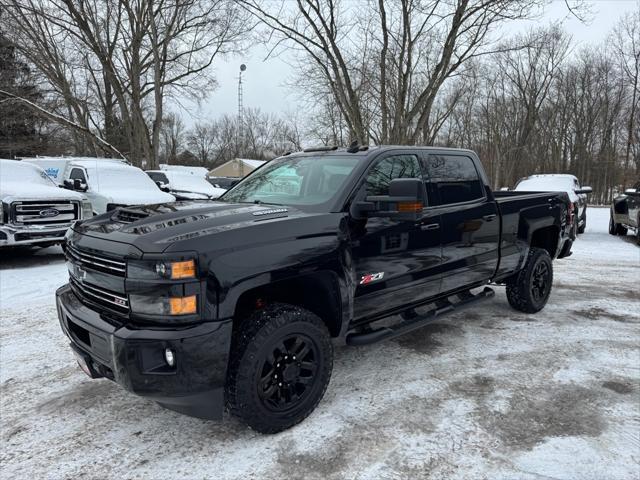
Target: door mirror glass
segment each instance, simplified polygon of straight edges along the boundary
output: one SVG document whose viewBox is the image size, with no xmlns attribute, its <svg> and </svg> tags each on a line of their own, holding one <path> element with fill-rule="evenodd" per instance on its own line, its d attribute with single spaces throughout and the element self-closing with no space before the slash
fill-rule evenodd
<svg viewBox="0 0 640 480">
<path fill-rule="evenodd" d="M 420 179 L 414 178 L 399 178 L 391 180 L 389 184 L 389 195 L 371 195 L 366 197 L 365 201 L 357 203 L 359 212 L 369 217 L 385 217 L 400 220 L 417 220 L 421 215 L 424 204 L 424 188 L 423 183 Z"/>
<path fill-rule="evenodd" d="M 577 194 L 587 194 L 592 193 L 592 187 L 588 186 L 583 186 L 583 187 L 577 190 L 576 191 Z"/>
</svg>

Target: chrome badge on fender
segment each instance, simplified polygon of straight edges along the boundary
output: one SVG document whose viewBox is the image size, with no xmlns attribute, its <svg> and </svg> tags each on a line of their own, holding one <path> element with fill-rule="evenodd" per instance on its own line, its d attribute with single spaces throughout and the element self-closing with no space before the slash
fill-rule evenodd
<svg viewBox="0 0 640 480">
<path fill-rule="evenodd" d="M 365 285 L 370 283 L 374 281 L 381 280 L 384 276 L 384 272 L 379 272 L 377 273 L 369 274 L 362 276 L 360 281 L 360 285 Z"/>
</svg>

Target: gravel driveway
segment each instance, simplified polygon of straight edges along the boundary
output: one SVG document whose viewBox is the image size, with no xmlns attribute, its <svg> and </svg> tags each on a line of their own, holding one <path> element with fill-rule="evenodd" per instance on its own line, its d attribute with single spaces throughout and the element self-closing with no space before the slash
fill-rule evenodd
<svg viewBox="0 0 640 480">
<path fill-rule="evenodd" d="M 536 316 L 510 310 L 501 287 L 495 298 L 394 341 L 361 348 L 338 346 L 332 380 L 324 400 L 308 419 L 291 430 L 272 436 L 257 435 L 228 415 L 222 424 L 181 416 L 128 393 L 109 380 L 90 380 L 78 369 L 57 320 L 52 292 L 67 279 L 60 249 L 48 249 L 36 255 L 0 259 L 0 419 L 1 423 L 0 478 L 189 478 L 351 478 L 410 478 L 627 479 L 640 477 L 640 250 L 631 239 L 607 235 L 608 209 L 590 208 L 587 232 L 575 243 L 573 257 L 555 262 L 555 282 L 548 306 Z"/>
</svg>

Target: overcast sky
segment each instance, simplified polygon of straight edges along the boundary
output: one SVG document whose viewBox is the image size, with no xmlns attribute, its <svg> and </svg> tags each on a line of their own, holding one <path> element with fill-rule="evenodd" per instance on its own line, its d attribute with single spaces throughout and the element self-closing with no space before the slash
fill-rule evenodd
<svg viewBox="0 0 640 480">
<path fill-rule="evenodd" d="M 244 62 L 248 67 L 243 75 L 244 97 L 244 107 L 257 107 L 264 111 L 277 113 L 295 110 L 298 105 L 296 94 L 285 84 L 292 76 L 292 67 L 282 58 L 271 58 L 265 61 L 268 49 L 263 45 L 255 45 L 244 55 L 226 59 L 218 59 L 214 64 L 218 86 L 200 106 L 188 104 L 180 112 L 186 125 L 190 126 L 195 122 L 214 118 L 225 113 L 237 114 L 237 93 L 239 65 Z M 547 9 L 542 17 L 534 21 L 524 21 L 511 24 L 505 31 L 505 35 L 511 35 L 531 27 L 547 25 L 552 22 L 561 22 L 566 31 L 572 35 L 574 46 L 602 43 L 620 17 L 634 10 L 638 5 L 638 0 L 597 0 L 592 2 L 592 11 L 591 20 L 587 26 L 570 14 L 563 0 L 555 0 Z"/>
</svg>

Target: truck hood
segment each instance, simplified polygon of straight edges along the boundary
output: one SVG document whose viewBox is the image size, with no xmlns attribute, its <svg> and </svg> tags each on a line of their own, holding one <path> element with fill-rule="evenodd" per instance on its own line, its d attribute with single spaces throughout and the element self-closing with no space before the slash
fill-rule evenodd
<svg viewBox="0 0 640 480">
<path fill-rule="evenodd" d="M 13 182 L 5 182 L 0 183 L 0 194 L 2 201 L 8 203 L 19 200 L 72 200 L 81 201 L 85 197 L 80 193 L 56 187 L 52 185 L 51 186 L 36 184 L 28 184 Z"/>
<path fill-rule="evenodd" d="M 112 189 L 102 188 L 97 193 L 111 200 L 107 203 L 112 203 L 124 205 L 141 205 L 156 204 L 175 201 L 175 197 L 174 196 L 159 190 L 145 190 L 145 189 L 134 191 L 130 189 Z"/>
<path fill-rule="evenodd" d="M 236 248 L 243 244 L 270 241 L 299 236 L 335 234 L 338 224 L 335 220 L 317 221 L 319 217 L 330 217 L 335 214 L 308 213 L 289 206 L 244 204 L 210 201 L 200 202 L 183 202 L 135 207 L 123 207 L 78 223 L 74 227 L 74 233 L 132 245 L 144 253 L 157 253 L 167 251 L 188 251 Z"/>
</svg>

